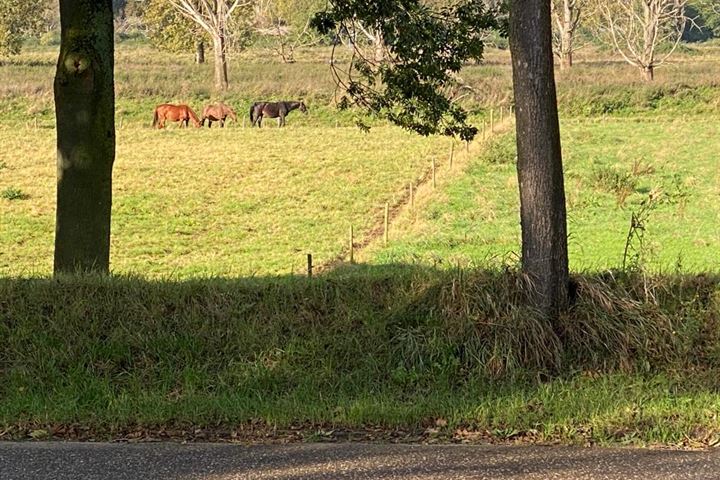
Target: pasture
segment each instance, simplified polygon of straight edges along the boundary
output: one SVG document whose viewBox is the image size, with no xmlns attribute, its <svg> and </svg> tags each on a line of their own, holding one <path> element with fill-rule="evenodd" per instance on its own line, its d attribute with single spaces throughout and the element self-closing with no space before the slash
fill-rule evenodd
<svg viewBox="0 0 720 480">
<path fill-rule="evenodd" d="M 583 118 L 567 119 L 562 125 L 571 271 L 596 272 L 623 266 L 626 242 L 630 243 L 625 264 L 650 271 L 667 273 L 717 271 L 720 266 L 720 211 L 715 200 L 720 193 L 720 166 L 717 153 L 720 146 L 720 115 L 666 115 L 657 117 Z M 520 254 L 519 203 L 515 165 L 514 135 L 507 134 L 495 140 L 479 157 L 474 158 L 465 174 L 420 197 L 413 208 L 408 207 L 394 225 L 389 247 L 375 244 L 363 258 L 374 263 L 421 263 L 452 268 L 459 266 L 481 268 L 491 265 L 516 265 Z M 632 216 L 643 212 L 643 228 L 628 239 Z"/>
<path fill-rule="evenodd" d="M 475 144 L 471 162 L 463 162 L 464 148 L 457 147 L 459 173 L 446 170 L 450 139 L 422 138 L 364 116 L 374 127 L 366 134 L 353 126 L 358 113 L 333 110 L 334 89 L 323 49 L 308 50 L 292 65 L 264 61 L 262 51 L 249 51 L 232 64 L 233 85 L 224 100 L 239 112 L 239 122 L 223 129 L 153 131 L 149 128 L 153 105 L 167 101 L 190 103 L 196 111 L 217 98 L 208 90 L 211 66 L 192 65 L 191 59 L 152 51 L 145 44 L 119 44 L 117 56 L 118 131 L 111 263 L 114 272 L 167 277 L 276 275 L 301 272 L 308 252 L 322 265 L 344 255 L 350 224 L 355 228 L 357 244 L 366 244 L 381 226 L 383 205 L 401 203 L 409 185 L 425 175 L 433 158 L 438 163 L 441 182 L 456 180 L 428 195 L 427 201 L 392 226 L 394 240 L 388 250 L 375 246 L 359 257 L 374 262 L 415 262 L 475 265 L 518 260 L 517 196 L 510 134 L 489 149 Z M 715 81 L 717 49 L 713 43 L 679 58 L 652 87 L 638 83 L 631 68 L 606 60 L 598 51 L 571 74 L 558 76 L 562 112 L 572 269 L 580 272 L 621 266 L 630 218 L 650 192 L 663 196 L 649 219 L 643 251 L 645 265 L 656 271 L 680 268 L 690 271 L 713 270 L 720 240 L 717 225 L 718 170 L 715 166 L 720 89 Z M 54 138 L 52 102 L 53 48 L 32 46 L 21 56 L 7 61 L 0 70 L 0 161 L 0 270 L 1 275 L 46 275 L 50 272 L 54 214 Z M 469 66 L 463 74 L 477 90 L 469 105 L 478 121 L 487 117 L 489 108 L 509 105 L 509 71 L 506 52 L 490 50 L 485 65 Z M 279 131 L 271 119 L 263 130 L 249 130 L 249 105 L 257 99 L 306 99 L 310 115 L 290 114 L 287 128 Z"/>
</svg>

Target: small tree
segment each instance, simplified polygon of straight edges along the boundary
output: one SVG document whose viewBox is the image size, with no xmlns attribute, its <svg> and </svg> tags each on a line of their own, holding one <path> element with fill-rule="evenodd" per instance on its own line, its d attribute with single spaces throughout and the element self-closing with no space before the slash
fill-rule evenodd
<svg viewBox="0 0 720 480">
<path fill-rule="evenodd" d="M 320 15 L 317 21 L 323 32 L 346 22 L 361 20 L 383 31 L 390 55 L 389 61 L 376 70 L 362 56 L 351 64 L 351 72 L 339 79 L 351 101 L 372 111 L 382 113 L 393 122 L 422 134 L 442 133 L 470 140 L 478 131 L 465 123 L 464 112 L 441 93 L 467 59 L 481 59 L 487 29 L 501 27 L 497 20 L 500 11 L 487 8 L 484 3 L 470 0 L 432 11 L 413 0 L 388 0 L 370 3 L 359 0 L 332 0 L 333 10 Z M 550 0 L 512 0 L 511 4 L 510 29 L 518 136 L 518 172 L 521 202 L 522 249 L 522 269 L 532 281 L 531 302 L 552 322 L 568 304 L 569 279 L 565 198 L 553 62 Z"/>
<path fill-rule="evenodd" d="M 552 16 L 556 27 L 553 32 L 553 42 L 555 55 L 560 59 L 560 66 L 563 70 L 571 68 L 573 64 L 573 54 L 576 49 L 576 33 L 581 20 L 584 8 L 582 0 L 552 0 Z"/>
<path fill-rule="evenodd" d="M 169 4 L 187 18 L 199 25 L 210 37 L 213 43 L 215 88 L 222 91 L 227 90 L 229 81 L 228 76 L 227 51 L 230 32 L 232 28 L 234 17 L 243 13 L 249 16 L 254 0 L 168 0 Z"/>
<path fill-rule="evenodd" d="M 596 0 L 600 17 L 600 28 L 610 39 L 615 48 L 627 62 L 640 70 L 644 80 L 653 81 L 655 69 L 663 64 L 672 54 L 680 43 L 687 21 L 685 9 L 688 0 Z M 665 46 L 665 53 L 659 53 L 660 46 Z"/>
</svg>

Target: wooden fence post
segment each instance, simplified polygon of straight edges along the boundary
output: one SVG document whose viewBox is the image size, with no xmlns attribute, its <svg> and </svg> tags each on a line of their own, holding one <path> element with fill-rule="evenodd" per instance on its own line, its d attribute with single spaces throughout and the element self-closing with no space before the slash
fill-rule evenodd
<svg viewBox="0 0 720 480">
<path fill-rule="evenodd" d="M 451 144 L 451 149 L 449 161 L 449 168 L 452 169 L 453 165 L 454 149 L 455 141 L 453 140 Z"/>
<path fill-rule="evenodd" d="M 353 227 L 354 226 L 350 225 L 350 229 L 349 248 L 349 260 L 350 264 L 354 264 L 354 234 Z"/>
<path fill-rule="evenodd" d="M 313 272 L 313 267 L 312 254 L 308 253 L 307 256 L 307 274 L 309 278 L 312 278 Z"/>
<path fill-rule="evenodd" d="M 388 240 L 389 208 L 389 203 L 386 202 L 385 206 L 384 217 L 384 245 L 387 246 L 388 244 Z"/>
<path fill-rule="evenodd" d="M 432 160 L 432 186 L 434 190 L 436 187 L 436 163 L 434 157 Z"/>
</svg>

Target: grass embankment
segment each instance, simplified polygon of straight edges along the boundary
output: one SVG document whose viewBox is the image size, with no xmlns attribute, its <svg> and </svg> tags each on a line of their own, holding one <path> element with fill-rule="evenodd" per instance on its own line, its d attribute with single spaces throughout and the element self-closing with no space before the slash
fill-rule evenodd
<svg viewBox="0 0 720 480">
<path fill-rule="evenodd" d="M 0 437 L 5 438 L 52 435 L 100 439 L 127 435 L 259 439 L 300 428 L 302 438 L 342 437 L 355 430 L 360 438 L 400 435 L 405 439 L 510 440 L 655 443 L 697 445 L 717 443 L 720 434 L 718 385 L 720 291 L 717 277 L 625 277 L 591 276 L 579 278 L 578 301 L 554 330 L 523 305 L 524 280 L 514 273 L 431 270 L 398 266 L 357 268 L 310 280 L 298 278 L 157 282 L 131 278 L 36 280 L 0 279 Z"/>
</svg>

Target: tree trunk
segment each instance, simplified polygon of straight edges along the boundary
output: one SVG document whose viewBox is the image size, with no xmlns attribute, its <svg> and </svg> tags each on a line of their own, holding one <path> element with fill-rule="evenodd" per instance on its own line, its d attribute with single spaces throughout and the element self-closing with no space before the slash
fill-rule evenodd
<svg viewBox="0 0 720 480">
<path fill-rule="evenodd" d="M 225 51 L 225 42 L 223 36 L 219 35 L 213 39 L 214 51 L 214 58 L 215 86 L 216 90 L 223 91 L 228 90 L 228 80 L 227 65 Z"/>
<path fill-rule="evenodd" d="M 561 53 L 560 62 L 560 66 L 561 70 L 567 70 L 571 68 L 573 64 L 573 55 L 572 51 L 565 51 Z"/>
<path fill-rule="evenodd" d="M 384 37 L 381 31 L 379 29 L 375 31 L 374 46 L 374 61 L 379 64 L 384 63 L 385 59 L 385 44 Z"/>
<path fill-rule="evenodd" d="M 105 273 L 109 271 L 110 229 L 112 194 L 112 170 L 115 152 L 114 104 L 114 49 L 112 0 L 60 0 L 61 32 L 61 44 L 54 85 L 57 128 L 58 175 L 54 273 L 95 271 Z"/>
<path fill-rule="evenodd" d="M 650 66 L 639 67 L 641 68 L 642 75 L 644 80 L 648 82 L 650 82 L 654 80 L 654 68 L 651 64 Z"/>
<path fill-rule="evenodd" d="M 205 48 L 204 43 L 203 41 L 200 41 L 196 42 L 196 51 L 195 60 L 197 64 L 204 64 L 205 62 Z"/>
<path fill-rule="evenodd" d="M 512 55 L 513 79 L 517 121 L 518 171 L 521 206 L 522 252 L 522 268 L 534 285 L 532 294 L 535 305 L 551 320 L 568 306 L 568 265 L 566 211 L 556 89 L 554 78 L 550 6 L 550 0 L 513 0 L 511 4 L 510 25 L 510 46 Z"/>
<path fill-rule="evenodd" d="M 562 70 L 565 70 L 571 68 L 573 64 L 573 32 L 572 27 L 568 25 L 566 29 L 562 33 L 561 39 L 560 66 Z"/>
</svg>

